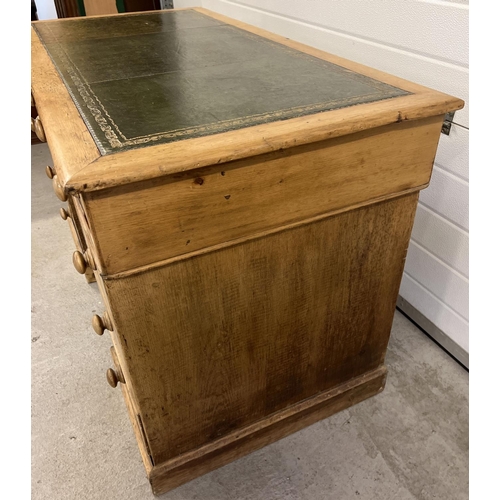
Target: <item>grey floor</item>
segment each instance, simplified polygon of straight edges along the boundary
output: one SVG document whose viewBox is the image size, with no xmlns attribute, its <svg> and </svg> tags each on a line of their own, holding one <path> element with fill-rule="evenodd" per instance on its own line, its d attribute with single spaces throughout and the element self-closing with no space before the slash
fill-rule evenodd
<svg viewBox="0 0 500 500">
<path fill-rule="evenodd" d="M 386 362 L 389 370 L 387 386 L 383 393 L 222 468 L 190 482 L 160 497 L 173 500 L 302 499 L 375 500 L 446 499 L 455 500 L 468 499 L 468 373 L 403 316 L 396 311 Z M 103 303 L 95 284 L 88 285 L 72 266 L 73 242 L 67 225 L 57 213 L 61 204 L 54 194 L 43 168 L 52 162 L 46 145 L 32 146 L 32 499 L 141 500 L 153 499 L 120 390 L 110 388 L 105 381 L 105 371 L 110 365 L 110 337 L 95 335 L 90 324 L 92 314 L 103 312 Z"/>
</svg>

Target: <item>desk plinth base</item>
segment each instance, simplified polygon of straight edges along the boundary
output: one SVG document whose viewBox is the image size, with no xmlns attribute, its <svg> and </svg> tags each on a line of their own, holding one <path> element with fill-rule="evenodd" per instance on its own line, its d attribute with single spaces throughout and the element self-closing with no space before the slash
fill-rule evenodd
<svg viewBox="0 0 500 500">
<path fill-rule="evenodd" d="M 298 403 L 294 404 L 255 423 L 199 448 L 159 464 L 152 465 L 137 416 L 126 386 L 122 386 L 123 394 L 149 480 L 155 495 L 160 495 L 196 478 L 231 462 L 358 403 L 381 392 L 385 386 L 387 371 L 385 365 Z"/>
</svg>

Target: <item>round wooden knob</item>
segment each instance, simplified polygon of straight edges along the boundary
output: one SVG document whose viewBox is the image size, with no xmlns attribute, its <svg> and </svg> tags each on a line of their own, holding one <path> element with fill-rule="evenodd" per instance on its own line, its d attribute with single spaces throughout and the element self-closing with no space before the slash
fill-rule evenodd
<svg viewBox="0 0 500 500">
<path fill-rule="evenodd" d="M 52 167 L 48 166 L 46 166 L 45 170 L 46 174 L 49 179 L 53 179 L 55 173 Z"/>
<path fill-rule="evenodd" d="M 115 387 L 117 386 L 119 381 L 117 373 L 113 370 L 114 369 L 109 368 L 106 373 L 106 377 L 109 385 L 113 388 L 117 388 Z"/>
<path fill-rule="evenodd" d="M 61 208 L 59 214 L 60 212 L 60 215 L 63 220 L 67 220 L 68 216 L 69 218 L 70 216 L 67 210 L 63 208 Z"/>
<path fill-rule="evenodd" d="M 61 201 L 67 201 L 68 197 L 61 185 L 58 182 L 58 180 L 57 175 L 53 175 L 52 181 L 53 185 L 53 188 L 56 195 Z"/>
<path fill-rule="evenodd" d="M 113 331 L 112 325 L 109 317 L 106 311 L 102 318 L 97 314 L 93 316 L 92 321 L 92 326 L 95 332 L 99 335 L 103 335 L 105 330 Z"/>
<path fill-rule="evenodd" d="M 88 250 L 83 254 L 79 251 L 75 251 L 73 254 L 73 263 L 76 270 L 81 274 L 85 274 L 87 268 L 91 268 L 92 270 L 96 270 L 95 262 L 91 254 L 90 254 Z"/>
<path fill-rule="evenodd" d="M 46 142 L 46 139 L 42 123 L 39 117 L 38 115 L 34 121 L 34 131 L 38 138 L 41 142 Z"/>
<path fill-rule="evenodd" d="M 35 120 L 32 116 L 31 119 L 31 131 L 35 133 Z"/>
<path fill-rule="evenodd" d="M 93 316 L 92 321 L 92 326 L 94 330 L 97 334 L 101 336 L 104 332 L 106 328 L 103 319 L 97 314 Z"/>
<path fill-rule="evenodd" d="M 125 384 L 125 381 L 122 373 L 120 367 L 115 370 L 111 368 L 109 368 L 106 373 L 106 377 L 108 382 L 110 386 L 114 388 L 117 386 L 118 382 Z"/>
<path fill-rule="evenodd" d="M 75 251 L 73 254 L 73 264 L 78 273 L 83 274 L 85 274 L 88 265 L 87 261 L 84 256 L 80 251 Z"/>
</svg>

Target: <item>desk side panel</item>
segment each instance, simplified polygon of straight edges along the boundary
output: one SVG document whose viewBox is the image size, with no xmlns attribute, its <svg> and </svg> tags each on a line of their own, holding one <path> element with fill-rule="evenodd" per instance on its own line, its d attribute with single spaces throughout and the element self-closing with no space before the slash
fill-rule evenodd
<svg viewBox="0 0 500 500">
<path fill-rule="evenodd" d="M 274 234 L 196 256 L 123 278 L 103 280 L 124 371 L 135 396 L 155 466 L 259 421 L 284 408 L 378 368 L 383 364 L 418 196 L 414 193 Z"/>
<path fill-rule="evenodd" d="M 147 266 L 215 246 L 253 237 L 313 218 L 400 195 L 408 191 L 422 189 L 429 182 L 443 118 L 439 116 L 412 122 L 403 122 L 334 139 L 224 164 L 121 187 L 82 194 L 89 223 L 99 254 L 96 260 L 100 263 L 102 275 L 111 275 Z"/>
</svg>

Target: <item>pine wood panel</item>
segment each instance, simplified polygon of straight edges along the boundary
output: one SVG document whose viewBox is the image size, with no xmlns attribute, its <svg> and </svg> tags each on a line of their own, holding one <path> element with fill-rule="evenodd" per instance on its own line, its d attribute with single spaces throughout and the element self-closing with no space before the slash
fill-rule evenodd
<svg viewBox="0 0 500 500">
<path fill-rule="evenodd" d="M 417 122 L 403 123 L 255 158 L 175 176 L 162 180 L 86 194 L 85 206 L 91 229 L 96 236 L 97 258 L 103 274 L 114 274 L 243 237 L 325 213 L 411 189 L 420 189 L 429 182 L 442 117 L 434 117 Z"/>
<path fill-rule="evenodd" d="M 99 190 L 149 179 L 153 179 L 217 164 L 221 165 L 239 159 L 252 157 L 275 151 L 281 151 L 301 145 L 318 142 L 392 124 L 417 120 L 428 117 L 443 116 L 448 110 L 461 108 L 464 104 L 457 104 L 455 98 L 450 98 L 438 93 L 429 92 L 337 110 L 324 112 L 310 117 L 302 117 L 215 135 L 156 146 L 150 146 L 142 150 L 135 150 L 103 156 L 86 167 L 84 171 L 78 172 L 66 179 L 66 190 L 83 192 Z"/>
<path fill-rule="evenodd" d="M 129 391 L 127 382 L 125 378 L 125 383 L 120 384 L 122 392 L 130 419 L 138 445 L 141 456 L 148 476 L 151 474 L 152 468 L 151 458 L 150 457 L 148 448 L 144 438 L 140 414 Z M 121 368 L 121 364 L 114 347 L 111 347 L 111 356 L 113 364 L 115 368 Z"/>
<path fill-rule="evenodd" d="M 68 198 L 68 215 L 67 219 L 74 242 L 77 250 L 83 253 L 87 250 L 87 243 L 78 217 L 75 208 L 72 198 Z M 95 282 L 95 278 L 93 270 L 89 267 L 85 272 L 86 282 L 91 283 Z"/>
<path fill-rule="evenodd" d="M 358 403 L 382 391 L 385 385 L 386 377 L 386 367 L 382 366 L 359 377 L 355 378 L 328 391 L 323 392 L 304 401 L 290 406 L 257 422 L 243 429 L 235 431 L 221 439 L 157 466 L 153 467 L 149 474 L 149 479 L 154 493 L 159 495 L 199 476 L 226 464 L 318 421 Z"/>
<path fill-rule="evenodd" d="M 158 464 L 200 446 L 304 399 L 376 368 L 383 363 L 418 194 L 414 193 L 394 200 L 363 208 L 286 231 L 184 260 L 124 278 L 104 280 L 116 332 L 124 357 L 121 363 L 141 409 L 144 426 L 154 462 Z"/>
<path fill-rule="evenodd" d="M 108 15 L 117 14 L 118 12 L 116 4 L 116 0 L 84 0 L 85 12 L 87 16 L 104 15 Z"/>
<path fill-rule="evenodd" d="M 54 0 L 57 15 L 59 19 L 64 18 L 78 17 L 80 14 L 78 6 L 78 0 Z"/>
</svg>

